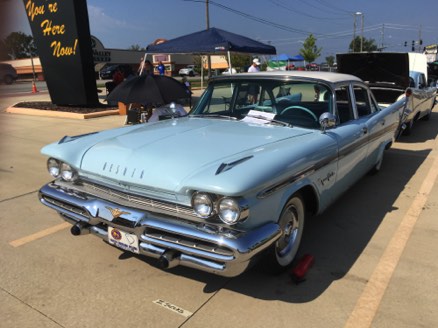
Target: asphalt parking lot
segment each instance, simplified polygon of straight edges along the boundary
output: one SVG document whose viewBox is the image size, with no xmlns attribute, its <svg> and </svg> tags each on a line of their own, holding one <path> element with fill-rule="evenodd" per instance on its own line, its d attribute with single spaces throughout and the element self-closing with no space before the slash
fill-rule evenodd
<svg viewBox="0 0 438 328">
<path fill-rule="evenodd" d="M 107 245 L 93 236 L 72 237 L 68 226 L 51 210 L 40 204 L 37 198 L 38 189 L 50 179 L 46 169 L 46 160 L 39 152 L 41 147 L 66 135 L 75 135 L 124 125 L 124 117 L 116 115 L 84 120 L 24 115 L 6 113 L 4 108 L 23 99 L 15 97 L 0 98 L 0 253 L 0 327 L 269 327 L 436 327 L 438 320 L 438 241 L 438 105 L 434 109 L 431 120 L 417 122 L 411 136 L 403 136 L 385 155 L 381 173 L 371 176 L 366 176 L 322 215 L 307 221 L 301 253 L 315 256 L 315 262 L 302 283 L 296 285 L 287 272 L 277 276 L 269 276 L 256 268 L 235 278 L 224 278 L 180 267 L 165 271 L 159 269 L 155 260 L 145 260 Z M 28 96 L 36 100 L 48 99 L 48 93 Z"/>
</svg>

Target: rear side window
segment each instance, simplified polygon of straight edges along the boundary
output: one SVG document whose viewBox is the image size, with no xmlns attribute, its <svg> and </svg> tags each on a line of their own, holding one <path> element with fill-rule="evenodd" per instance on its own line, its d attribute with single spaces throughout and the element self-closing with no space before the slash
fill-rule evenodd
<svg viewBox="0 0 438 328">
<path fill-rule="evenodd" d="M 354 91 L 355 101 L 359 117 L 370 115 L 372 112 L 372 108 L 371 108 L 369 95 L 367 89 L 364 88 L 360 86 L 354 86 Z"/>
<path fill-rule="evenodd" d="M 351 106 L 351 101 L 350 97 L 349 88 L 348 86 L 343 86 L 336 88 L 335 92 L 336 100 L 337 115 L 338 115 L 340 123 L 345 123 L 354 120 L 354 114 L 353 109 Z"/>
</svg>

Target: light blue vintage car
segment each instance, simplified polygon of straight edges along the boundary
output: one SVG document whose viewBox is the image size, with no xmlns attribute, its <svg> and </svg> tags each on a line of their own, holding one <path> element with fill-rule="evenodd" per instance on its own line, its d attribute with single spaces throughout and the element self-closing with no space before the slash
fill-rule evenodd
<svg viewBox="0 0 438 328">
<path fill-rule="evenodd" d="M 292 263 L 298 251 L 306 218 L 321 212 L 366 173 L 380 169 L 385 150 L 391 146 L 400 123 L 400 112 L 406 103 L 403 99 L 384 109 L 380 108 L 366 85 L 355 76 L 323 72 L 287 72 L 283 71 L 229 75 L 212 79 L 199 101 L 188 116 L 171 118 L 153 123 L 141 124 L 84 135 L 64 138 L 43 148 L 42 153 L 48 156 L 48 170 L 55 180 L 42 187 L 39 193 L 40 202 L 60 213 L 62 218 L 72 224 L 71 234 L 78 235 L 90 233 L 119 248 L 158 259 L 163 269 L 181 265 L 225 276 L 236 276 L 251 266 L 259 257 L 263 257 L 266 267 L 273 271 L 284 269 Z"/>
</svg>

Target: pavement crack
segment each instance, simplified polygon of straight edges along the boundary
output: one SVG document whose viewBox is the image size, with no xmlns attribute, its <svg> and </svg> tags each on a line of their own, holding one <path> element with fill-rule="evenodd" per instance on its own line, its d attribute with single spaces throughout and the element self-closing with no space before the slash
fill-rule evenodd
<svg viewBox="0 0 438 328">
<path fill-rule="evenodd" d="M 33 191 L 19 195 L 4 199 L 0 200 L 0 204 L 1 203 L 13 200 L 26 196 L 33 194 L 38 192 L 40 190 L 35 190 Z"/>
<path fill-rule="evenodd" d="M 226 280 L 223 285 L 219 288 L 203 303 L 199 306 L 197 310 L 193 312 L 193 314 L 184 321 L 178 328 L 182 328 L 185 324 L 189 322 L 189 320 L 195 316 L 196 314 L 197 313 L 218 294 L 221 290 L 225 288 L 232 279 L 231 277 L 230 279 Z"/>
<path fill-rule="evenodd" d="M 55 324 L 60 327 L 64 328 L 66 327 L 55 320 L 39 310 L 31 305 L 25 302 L 19 298 L 9 292 L 2 287 L 0 287 L 1 290 L 19 302 L 25 306 L 29 308 L 38 313 L 49 320 Z"/>
</svg>

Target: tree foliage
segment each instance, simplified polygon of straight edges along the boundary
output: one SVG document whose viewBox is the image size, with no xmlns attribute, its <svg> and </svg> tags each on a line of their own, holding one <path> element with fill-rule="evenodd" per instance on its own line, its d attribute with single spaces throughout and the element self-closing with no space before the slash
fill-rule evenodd
<svg viewBox="0 0 438 328">
<path fill-rule="evenodd" d="M 362 52 L 368 52 L 377 51 L 378 47 L 374 39 L 369 39 L 363 38 L 362 48 Z M 360 52 L 361 50 L 361 36 L 357 36 L 350 42 L 349 49 L 352 52 Z"/>
<path fill-rule="evenodd" d="M 146 51 L 146 47 L 140 47 L 140 45 L 136 44 L 135 45 L 131 45 L 128 49 L 128 50 L 135 51 Z"/>
<path fill-rule="evenodd" d="M 335 62 L 335 57 L 332 55 L 325 57 L 326 63 L 330 66 L 328 67 L 333 67 L 333 66 Z"/>
<path fill-rule="evenodd" d="M 306 62 L 314 62 L 321 54 L 322 48 L 318 48 L 316 44 L 317 39 L 312 35 L 314 34 L 310 34 L 306 39 L 303 44 L 303 46 L 300 50 L 300 53 L 304 58 Z"/>
<path fill-rule="evenodd" d="M 252 58 L 250 55 L 242 54 L 231 54 L 231 61 L 232 67 L 236 69 L 237 70 L 242 72 L 244 69 L 252 64 Z M 228 59 L 227 57 L 227 61 L 228 63 Z"/>
<path fill-rule="evenodd" d="M 32 54 L 32 56 L 36 56 L 36 52 L 37 50 L 34 41 L 33 37 L 22 32 L 13 32 L 7 36 L 2 42 L 4 45 L 5 51 L 11 59 L 15 59 L 30 58 Z"/>
</svg>

